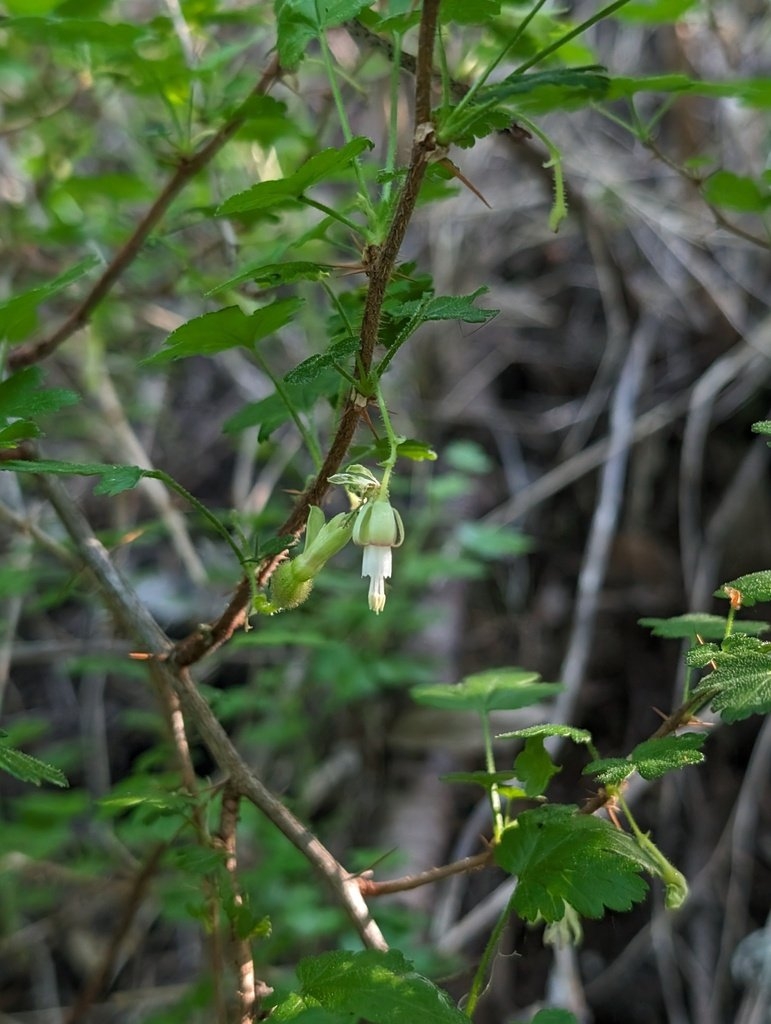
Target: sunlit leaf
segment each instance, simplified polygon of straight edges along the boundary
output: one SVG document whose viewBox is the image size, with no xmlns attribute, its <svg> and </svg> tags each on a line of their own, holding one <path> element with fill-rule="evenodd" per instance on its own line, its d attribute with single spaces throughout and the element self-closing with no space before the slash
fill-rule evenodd
<svg viewBox="0 0 771 1024">
<path fill-rule="evenodd" d="M 157 365 L 178 359 L 194 356 L 207 356 L 239 346 L 250 348 L 257 342 L 273 333 L 291 321 L 302 303 L 302 298 L 279 299 L 247 316 L 237 305 L 204 314 L 185 323 L 170 334 L 166 340 L 164 348 L 143 361 L 145 365 Z"/>
<path fill-rule="evenodd" d="M 295 173 L 279 179 L 260 182 L 245 190 L 232 196 L 220 205 L 216 211 L 218 216 L 229 216 L 265 210 L 295 202 L 304 191 L 321 181 L 330 178 L 346 168 L 355 158 L 367 149 L 372 148 L 372 141 L 359 136 L 338 149 L 325 149 L 311 157 Z"/>
<path fill-rule="evenodd" d="M 483 713 L 493 710 L 516 709 L 534 704 L 547 699 L 561 691 L 561 685 L 541 682 L 539 673 L 516 668 L 502 668 L 471 675 L 458 684 L 437 684 L 414 687 L 410 692 L 413 699 L 418 703 L 440 708 L 459 711 L 468 710 Z"/>
<path fill-rule="evenodd" d="M 452 1003 L 447 995 L 426 978 L 414 971 L 412 965 L 397 951 L 365 950 L 361 952 L 329 952 L 301 961 L 297 969 L 302 997 L 327 1010 L 349 1013 L 355 1019 L 363 1018 L 374 1024 L 429 1024 L 468 1024 L 468 1018 Z"/>
<path fill-rule="evenodd" d="M 742 606 L 750 607 L 759 602 L 766 602 L 771 601 L 771 570 L 763 570 L 739 577 L 724 584 L 713 595 L 717 597 L 735 599 L 736 594 L 740 595 Z"/>
<path fill-rule="evenodd" d="M 627 758 L 610 758 L 596 760 L 585 766 L 582 773 L 595 775 L 604 785 L 618 785 L 636 771 L 645 779 L 649 781 L 659 778 L 670 771 L 700 763 L 705 759 L 701 749 L 706 739 L 706 734 L 691 732 L 680 735 L 663 737 L 645 741 L 634 748 Z"/>
<path fill-rule="evenodd" d="M 648 867 L 648 861 L 633 840 L 606 821 L 578 813 L 576 808 L 560 805 L 548 805 L 520 813 L 514 823 L 505 829 L 494 851 L 495 860 L 503 869 L 518 878 L 511 905 L 524 920 L 534 922 L 541 918 L 550 923 L 561 920 L 565 913 L 565 903 L 571 905 L 580 916 L 600 918 L 606 910 L 627 910 L 645 897 L 648 887 L 640 872 Z"/>
<path fill-rule="evenodd" d="M 527 797 L 532 798 L 540 796 L 545 792 L 551 778 L 561 770 L 552 760 L 544 746 L 544 737 L 536 735 L 527 738 L 523 749 L 516 758 L 514 765 L 514 772 L 517 778 L 523 783 Z"/>
</svg>

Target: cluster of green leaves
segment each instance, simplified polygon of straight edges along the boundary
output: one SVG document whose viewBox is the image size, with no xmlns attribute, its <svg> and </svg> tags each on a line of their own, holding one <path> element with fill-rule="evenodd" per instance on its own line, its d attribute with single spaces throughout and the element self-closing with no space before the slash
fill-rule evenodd
<svg viewBox="0 0 771 1024">
<path fill-rule="evenodd" d="M 586 747 L 592 760 L 582 769 L 612 793 L 621 792 L 620 787 L 634 772 L 650 781 L 704 760 L 705 732 L 690 731 L 654 737 L 637 745 L 626 757 L 601 758 L 588 730 L 557 724 L 536 725 L 499 735 L 498 739 L 516 739 L 524 745 L 508 770 L 495 763 L 489 716 L 494 709 L 512 710 L 549 700 L 561 687 L 540 682 L 537 674 L 516 668 L 479 673 L 456 685 L 423 685 L 412 690 L 414 700 L 445 709 L 475 712 L 480 718 L 486 751 L 486 770 L 446 775 L 448 781 L 480 785 L 489 793 L 493 812 L 496 862 L 518 879 L 510 907 L 526 920 L 559 923 L 571 915 L 600 918 L 606 909 L 627 910 L 646 895 L 644 872 L 663 877 L 668 887 L 668 905 L 680 905 L 669 887 L 682 888 L 680 877 L 672 884 L 672 869 L 647 836 L 642 836 L 625 806 L 633 834 L 624 834 L 608 823 L 580 813 L 578 808 L 544 802 L 550 781 L 561 769 L 552 759 L 544 741 L 558 737 Z M 700 614 L 641 620 L 655 635 L 692 641 L 685 660 L 690 668 L 711 670 L 696 687 L 687 686 L 684 721 L 707 703 L 728 722 L 771 711 L 771 645 L 757 636 L 771 628 L 766 622 L 749 620 L 734 631 L 734 610 L 741 606 L 771 601 L 771 571 L 761 571 L 727 582 L 715 594 L 733 601 L 730 617 Z M 522 810 L 530 800 L 542 805 Z"/>
<path fill-rule="evenodd" d="M 354 134 L 338 101 L 343 141 L 319 150 L 314 119 L 297 103 L 253 95 L 249 48 L 274 31 L 283 69 L 301 73 L 309 51 L 320 52 L 334 98 L 340 102 L 340 76 L 326 44 L 326 32 L 354 19 L 399 52 L 412 44 L 420 13 L 410 0 L 393 0 L 375 10 L 369 0 L 287 0 L 222 8 L 218 0 L 183 4 L 188 27 L 207 44 L 194 66 L 168 16 L 130 24 L 111 0 L 6 0 L 0 68 L 11 122 L 28 122 L 18 159 L 36 192 L 0 212 L 3 233 L 45 247 L 56 265 L 70 268 L 42 283 L 22 273 L 17 294 L 0 304 L 0 341 L 13 346 L 34 336 L 48 312 L 93 278 L 102 261 L 85 253 L 118 249 L 167 174 L 195 154 L 209 135 L 238 115 L 237 144 L 270 150 L 273 177 L 254 184 L 236 161 L 222 163 L 217 190 L 198 179 L 155 232 L 129 276 L 128 298 L 114 297 L 94 320 L 96 338 L 118 337 L 147 373 L 171 374 L 180 359 L 210 359 L 237 348 L 273 382 L 269 396 L 245 403 L 223 426 L 231 438 L 254 426 L 266 452 L 279 428 L 294 422 L 308 449 L 296 470 L 296 484 L 320 458 L 330 417 L 352 385 L 368 398 L 403 346 L 424 323 L 443 321 L 483 325 L 497 313 L 476 303 L 485 289 L 460 296 L 436 295 L 430 278 L 412 264 L 402 264 L 387 288 L 375 367 L 364 376 L 356 359 L 366 288 L 341 284 L 336 271 L 342 254 L 364 272 L 363 247 L 383 242 L 404 172 L 395 162 L 395 137 L 381 168 L 373 140 Z M 550 756 L 550 740 L 562 737 L 588 749 L 586 771 L 611 790 L 636 772 L 650 780 L 703 760 L 704 733 L 690 732 L 647 740 L 624 758 L 602 758 L 589 731 L 548 723 L 505 735 L 522 745 L 509 770 L 495 764 L 490 713 L 545 702 L 560 689 L 524 669 L 479 672 L 456 686 L 421 685 L 412 692 L 420 703 L 477 714 L 485 741 L 485 770 L 454 774 L 451 781 L 483 786 L 492 804 L 496 863 L 518 879 L 510 907 L 526 920 L 558 924 L 572 916 L 599 917 L 607 910 L 627 910 L 646 895 L 645 873 L 667 877 L 655 847 L 632 826 L 632 834 L 546 798 L 551 780 L 561 769 Z M 594 23 L 608 16 L 664 23 L 688 13 L 696 0 L 615 1 L 578 24 L 542 3 L 446 0 L 439 7 L 443 47 L 458 30 L 469 34 L 468 54 L 451 73 L 441 60 L 442 99 L 433 116 L 440 145 L 465 145 L 520 124 L 546 143 L 556 178 L 553 226 L 567 213 L 558 152 L 533 119 L 594 104 L 647 140 L 677 96 L 729 97 L 755 109 L 771 105 L 769 79 L 709 83 L 681 75 L 622 77 L 599 65 L 580 37 Z M 380 620 L 373 620 L 347 577 L 330 572 L 319 588 L 324 598 L 290 624 L 274 619 L 233 646 L 262 654 L 260 694 L 247 686 L 207 692 L 223 723 L 243 726 L 238 739 L 295 755 L 299 780 L 312 769 L 310 736 L 320 713 L 365 702 L 378 689 L 429 678 L 429 668 L 390 651 L 422 622 L 410 604 L 416 588 L 439 573 L 480 574 L 491 561 L 519 555 L 528 545 L 519 533 L 462 523 L 452 537 L 454 562 L 420 548 L 437 520 L 441 492 L 467 486 L 481 459 L 467 448 L 452 472 L 432 478 L 436 489 L 409 529 L 404 589 Z M 201 845 L 191 824 L 192 798 L 178 794 L 176 776 L 157 774 L 167 752 L 157 744 L 102 804 L 102 814 L 137 853 L 152 839 L 168 844 L 163 876 L 165 913 L 208 920 L 207 898 L 216 898 L 239 936 L 260 942 L 266 960 L 342 938 L 344 923 L 303 880 L 305 863 L 275 850 L 276 835 L 262 824 L 260 876 L 248 891 L 284 893 L 276 906 L 235 904 L 219 851 Z M 334 1024 L 360 1016 L 377 1023 L 451 1024 L 468 1018 L 400 955 L 370 952 L 313 956 L 298 968 L 299 992 L 278 1003 L 273 1019 Z M 658 635 L 691 639 L 688 666 L 708 673 L 685 694 L 692 710 L 708 703 L 729 722 L 771 709 L 771 644 L 759 639 L 767 624 L 747 622 L 733 631 L 733 605 L 771 600 L 771 573 L 757 573 L 728 583 L 718 594 L 732 600 L 731 616 L 688 616 L 646 622 Z M 0 462 L 9 472 L 95 476 L 97 495 L 115 497 L 147 477 L 161 480 L 193 505 L 247 570 L 256 558 L 282 549 L 286 538 L 265 540 L 280 516 L 274 512 L 243 538 L 163 471 L 65 458 Z M 0 449 L 43 435 L 52 417 L 79 400 L 72 390 L 44 387 L 36 368 L 19 371 L 0 384 Z M 193 299 L 197 313 L 168 335 L 162 347 L 125 333 L 132 294 L 158 278 L 178 301 Z M 753 177 L 722 169 L 703 175 L 704 154 L 691 167 L 711 205 L 763 217 L 771 206 L 769 172 Z M 131 99 L 111 168 L 88 173 L 96 129 L 83 123 L 78 103 L 111 104 L 117 96 Z M 236 225 L 240 246 L 237 266 L 224 278 L 219 259 L 194 258 L 180 235 L 225 219 Z M 1 736 L 0 767 L 26 782 L 66 785 L 62 771 L 17 749 Z M 304 706 L 303 690 L 284 687 L 283 659 L 286 649 L 303 653 L 306 680 L 334 680 Z M 321 341 L 290 364 L 271 342 L 292 324 Z M 46 808 L 30 801 L 32 824 L 19 823 L 18 840 L 30 850 Z M 421 439 L 400 439 L 399 455 L 419 462 L 436 456 Z M 85 810 L 83 793 L 62 795 L 62 821 Z M 643 122 L 634 102 L 643 93 L 661 97 L 660 107 Z M 384 437 L 353 451 L 354 458 L 384 459 Z M 439 171 L 428 176 L 424 198 L 449 194 Z M 563 1024 L 571 1015 L 542 1010 L 537 1024 Z M 334 638 L 346 631 L 371 655 L 365 664 L 354 647 Z M 282 913 L 281 938 L 271 937 L 267 914 Z M 505 59 L 506 74 L 490 80 Z M 64 828 L 50 831 L 63 844 Z"/>
</svg>

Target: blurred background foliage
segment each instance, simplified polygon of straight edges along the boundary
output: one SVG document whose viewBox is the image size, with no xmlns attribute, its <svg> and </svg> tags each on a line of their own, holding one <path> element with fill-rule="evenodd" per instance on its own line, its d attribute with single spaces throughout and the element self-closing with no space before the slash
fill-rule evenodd
<svg viewBox="0 0 771 1024">
<path fill-rule="evenodd" d="M 542 144 L 516 132 L 498 133 L 451 156 L 489 204 L 437 169 L 401 253 L 446 296 L 491 288 L 478 304 L 502 311 L 490 324 L 427 323 L 395 361 L 384 386 L 397 430 L 438 452 L 439 460 L 403 461 L 394 493 L 408 528 L 383 616 L 368 612 L 355 552 L 346 551 L 325 571 L 303 609 L 261 621 L 197 668 L 200 686 L 252 767 L 351 869 L 399 875 L 473 853 L 489 824 L 472 788 L 440 783 L 440 773 L 480 768 L 481 740 L 462 717 L 410 704 L 408 687 L 515 663 L 567 684 L 556 708 L 497 715 L 498 732 L 557 716 L 592 730 L 605 755 L 624 754 L 656 727 L 655 707 L 669 709 L 682 670 L 676 645 L 651 637 L 637 619 L 711 608 L 718 582 L 766 566 L 771 558 L 771 510 L 766 447 L 748 428 L 769 415 L 769 95 L 747 104 L 738 90 L 728 97 L 653 93 L 539 121 L 563 152 L 570 213 L 556 236 L 547 228 L 553 185 Z M 71 390 L 79 401 L 40 419 L 46 458 L 159 466 L 252 541 L 278 528 L 315 465 L 284 408 L 268 407 L 275 380 L 340 336 L 362 302 L 361 245 L 333 216 L 301 205 L 229 218 L 212 215 L 227 196 L 292 171 L 319 148 L 343 143 L 319 54 L 312 46 L 308 60 L 251 103 L 233 140 L 182 191 L 92 319 L 45 363 L 45 386 Z M 197 847 L 189 798 L 180 791 L 152 694 L 89 582 L 68 560 L 68 544 L 35 484 L 0 474 L 1 720 L 10 742 L 61 767 L 71 783 L 66 792 L 0 779 L 0 1013 L 16 1021 L 61 1020 L 97 967 L 133 878 L 149 864 L 148 889 L 90 1020 L 178 1020 L 210 1005 L 206 928 L 218 865 Z M 0 298 L 21 294 L 72 274 L 3 321 L 11 343 L 48 334 L 65 318 L 179 166 L 227 121 L 255 85 L 276 42 L 272 4 L 221 0 L 3 0 L 0 27 Z M 707 765 L 638 791 L 639 815 L 693 882 L 693 897 L 681 915 L 665 919 L 654 904 L 589 925 L 579 951 L 551 953 L 536 930 L 512 923 L 478 1020 L 504 1023 L 572 987 L 571 1001 L 599 1024 L 753 1021 L 755 965 L 768 962 L 771 835 L 768 728 L 751 721 L 710 735 Z M 67 486 L 161 625 L 176 637 L 219 613 L 240 574 L 231 553 L 195 513 L 150 481 L 108 500 L 76 477 Z M 675 74 L 726 82 L 768 77 L 771 21 L 766 3 L 661 0 L 631 5 L 559 54 L 567 65 L 603 63 L 614 75 Z M 309 876 L 305 860 L 253 810 L 242 809 L 243 930 L 254 939 L 258 971 L 280 992 L 300 955 L 355 942 L 346 920 Z M 486 872 L 376 905 L 389 940 L 460 996 L 507 890 Z M 261 347 L 258 364 L 237 349 L 160 366 L 142 365 L 183 322 L 219 306 L 298 296 L 306 301 L 297 319 Z M 370 168 L 384 164 L 389 104 L 388 60 L 343 26 L 328 33 L 354 132 L 377 142 Z M 510 2 L 484 26 L 463 26 L 463 3 L 445 29 L 449 67 L 469 84 L 528 6 Z M 520 61 L 597 7 L 582 0 L 541 10 L 513 55 Z M 294 395 L 309 433 L 327 438 L 341 388 L 336 376 Z M 276 286 L 248 270 L 290 261 L 325 263 L 329 272 Z M 357 220 L 349 174 L 315 192 L 334 213 Z M 563 800 L 586 796 L 576 754 L 565 754 Z M 400 160 L 409 150 L 410 75 L 399 86 Z M 195 764 L 216 816 L 217 781 L 205 750 L 194 747 Z M 618 438 L 633 439 L 626 464 L 611 477 Z M 358 457 L 371 446 L 363 427 Z"/>
</svg>

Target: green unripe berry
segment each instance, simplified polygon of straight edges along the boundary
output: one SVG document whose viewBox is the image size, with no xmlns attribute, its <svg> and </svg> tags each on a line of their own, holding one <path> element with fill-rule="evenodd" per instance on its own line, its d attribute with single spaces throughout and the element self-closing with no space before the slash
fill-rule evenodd
<svg viewBox="0 0 771 1024">
<path fill-rule="evenodd" d="M 304 603 L 310 595 L 313 585 L 313 579 L 299 580 L 294 570 L 294 563 L 290 560 L 281 564 L 275 572 L 271 580 L 271 595 L 273 603 L 280 609 L 293 609 Z"/>
</svg>

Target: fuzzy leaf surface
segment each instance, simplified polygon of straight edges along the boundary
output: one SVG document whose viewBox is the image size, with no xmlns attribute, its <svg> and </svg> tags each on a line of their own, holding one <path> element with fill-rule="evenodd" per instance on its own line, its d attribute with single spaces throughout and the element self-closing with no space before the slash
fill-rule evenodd
<svg viewBox="0 0 771 1024">
<path fill-rule="evenodd" d="M 592 742 L 592 734 L 587 730 L 561 724 L 544 724 L 542 725 L 535 725 L 497 735 L 498 739 L 515 738 L 524 738 L 538 736 L 544 737 L 557 736 L 568 738 L 579 744 L 588 744 Z"/>
<path fill-rule="evenodd" d="M 352 336 L 338 340 L 331 344 L 326 352 L 313 355 L 300 363 L 293 369 L 287 373 L 284 379 L 289 384 L 306 384 L 316 379 L 324 369 L 331 366 L 337 362 L 344 362 L 359 348 L 360 342 L 358 337 Z"/>
<path fill-rule="evenodd" d="M 730 591 L 738 591 L 741 596 L 741 605 L 750 607 L 759 602 L 771 601 L 771 570 L 763 570 L 742 576 L 723 584 L 713 595 L 722 598 L 730 598 Z"/>
<path fill-rule="evenodd" d="M 397 951 L 366 950 L 361 952 L 329 952 L 301 961 L 297 969 L 302 998 L 331 1011 L 349 1014 L 355 1019 L 364 1018 L 372 1024 L 436 1024 L 468 1024 L 468 1019 L 450 1000 L 447 995 L 426 978 L 415 972 L 411 964 Z"/>
<path fill-rule="evenodd" d="M 457 296 L 436 296 L 426 299 L 410 300 L 388 309 L 394 317 L 410 319 L 415 316 L 419 323 L 444 320 L 457 320 L 469 323 L 486 323 L 498 314 L 500 310 L 475 307 L 474 300 L 489 289 L 482 287 L 467 295 Z"/>
<path fill-rule="evenodd" d="M 303 280 L 318 281 L 328 276 L 332 268 L 324 265 L 306 261 L 290 261 L 282 263 L 262 264 L 251 265 L 205 294 L 211 295 L 237 286 L 245 282 L 252 282 L 266 289 L 273 288 Z"/>
<path fill-rule="evenodd" d="M 594 65 L 580 68 L 564 68 L 526 74 L 513 74 L 493 85 L 484 87 L 477 93 L 477 103 L 481 106 L 491 101 L 511 103 L 514 112 L 531 115 L 541 115 L 556 110 L 571 110 L 604 99 L 608 91 L 610 80 L 603 67 Z"/>
<path fill-rule="evenodd" d="M 572 906 L 579 915 L 591 918 L 602 917 L 606 909 L 626 911 L 645 897 L 648 887 L 640 872 L 650 864 L 632 838 L 613 827 L 609 822 L 578 813 L 575 807 L 567 805 L 549 805 L 519 814 L 515 823 L 505 829 L 495 850 L 495 861 L 505 870 L 519 879 L 512 900 L 512 907 L 525 921 L 534 922 L 540 917 L 551 923 L 561 920 L 565 913 L 565 904 Z"/>
<path fill-rule="evenodd" d="M 642 742 L 625 758 L 611 758 L 595 760 L 583 768 L 583 774 L 594 774 L 603 784 L 618 785 L 635 771 L 648 781 L 660 778 L 668 772 L 701 762 L 705 759 L 701 749 L 705 741 L 706 734 L 693 732 L 680 735 L 657 738 Z"/>
<path fill-rule="evenodd" d="M 726 639 L 719 650 L 710 645 L 711 661 L 716 667 L 702 682 L 696 693 L 706 693 L 718 686 L 719 692 L 712 701 L 711 706 L 728 723 L 741 720 L 753 714 L 764 714 L 771 711 L 771 644 L 742 634 L 736 634 Z M 692 655 L 701 653 L 702 647 L 689 653 L 689 660 Z"/>
</svg>

